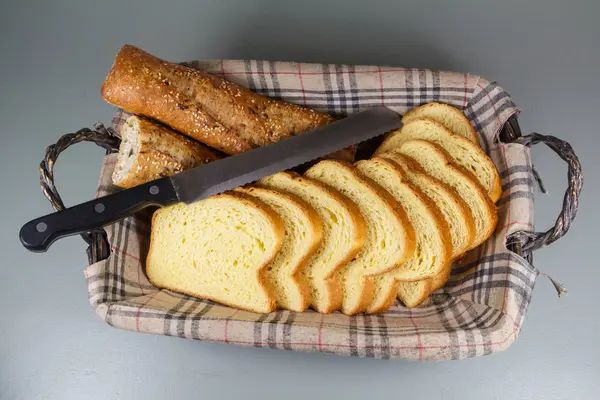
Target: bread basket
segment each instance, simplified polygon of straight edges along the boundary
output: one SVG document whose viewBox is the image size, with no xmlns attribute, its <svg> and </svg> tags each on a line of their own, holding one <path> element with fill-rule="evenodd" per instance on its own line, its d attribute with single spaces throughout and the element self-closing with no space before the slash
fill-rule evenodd
<svg viewBox="0 0 600 400">
<path fill-rule="evenodd" d="M 508 93 L 496 83 L 475 75 L 431 70 L 396 68 L 384 66 L 315 64 L 253 60 L 210 60 L 184 63 L 221 76 L 258 93 L 340 116 L 383 104 L 402 114 L 419 105 L 434 101 L 452 104 L 462 110 L 479 133 L 482 146 L 495 163 L 502 179 L 503 195 L 499 202 L 499 224 L 493 236 L 455 265 L 449 283 L 418 308 L 409 309 L 397 304 L 385 314 L 348 316 L 338 313 L 323 315 L 310 311 L 299 313 L 280 310 L 266 315 L 247 312 L 153 287 L 144 274 L 144 259 L 148 245 L 150 212 L 145 212 L 82 236 L 86 243 L 89 266 L 84 270 L 91 306 L 109 326 L 133 331 L 248 346 L 389 359 L 442 360 L 475 357 L 505 350 L 517 339 L 524 322 L 536 279 L 541 273 L 533 264 L 533 252 L 554 242 L 567 233 L 576 214 L 583 178 L 579 160 L 569 144 L 555 137 L 533 133 L 522 137 L 518 123 L 518 109 Z M 97 143 L 106 152 L 97 193 L 98 198 L 115 191 L 110 179 L 120 141 L 117 132 L 126 115 L 120 109 L 107 129 L 101 124 L 62 136 L 57 143 L 48 147 L 40 167 L 42 191 L 56 210 L 62 210 L 64 205 L 54 184 L 53 166 L 60 153 L 72 145 L 85 141 Z M 535 186 L 545 190 L 531 162 L 530 147 L 540 142 L 550 146 L 568 165 L 568 187 L 561 212 L 553 227 L 545 232 L 535 232 L 533 222 L 533 195 Z M 377 140 L 360 145 L 357 158 L 369 157 Z M 565 290 L 553 280 L 559 295 Z"/>
</svg>

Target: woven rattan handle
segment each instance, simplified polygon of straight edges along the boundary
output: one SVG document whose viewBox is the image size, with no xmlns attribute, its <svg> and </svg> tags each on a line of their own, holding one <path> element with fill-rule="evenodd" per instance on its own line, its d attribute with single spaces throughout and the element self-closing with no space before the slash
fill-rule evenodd
<svg viewBox="0 0 600 400">
<path fill-rule="evenodd" d="M 579 195 L 583 184 L 583 174 L 580 162 L 573 149 L 569 143 L 552 136 L 542 135 L 537 133 L 533 133 L 526 136 L 520 136 L 511 141 L 527 146 L 532 146 L 539 143 L 544 143 L 560 156 L 568 165 L 568 187 L 564 197 L 562 209 L 553 227 L 545 232 L 540 232 L 518 231 L 511 234 L 508 238 L 509 242 L 517 241 L 521 243 L 521 255 L 526 256 L 530 254 L 534 251 L 549 245 L 565 235 L 569 229 L 572 222 L 575 218 L 578 208 Z"/>
<path fill-rule="evenodd" d="M 94 125 L 94 129 L 84 128 L 74 133 L 65 134 L 54 144 L 47 147 L 44 158 L 40 165 L 40 182 L 43 194 L 49 200 L 56 211 L 64 210 L 65 206 L 56 188 L 54 181 L 54 165 L 60 154 L 72 145 L 82 142 L 92 142 L 105 149 L 107 153 L 117 152 L 120 143 L 120 139 L 110 128 L 106 128 L 100 123 Z M 95 231 L 81 234 L 82 238 L 87 242 L 89 246 L 87 250 L 88 260 L 90 264 L 94 263 L 107 257 L 109 253 L 108 244 L 106 233 L 102 228 Z"/>
</svg>

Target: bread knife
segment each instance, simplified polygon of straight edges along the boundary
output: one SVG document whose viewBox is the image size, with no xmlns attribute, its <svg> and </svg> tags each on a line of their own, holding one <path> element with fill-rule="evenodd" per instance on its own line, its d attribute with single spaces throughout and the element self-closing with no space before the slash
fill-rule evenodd
<svg viewBox="0 0 600 400">
<path fill-rule="evenodd" d="M 148 206 L 166 206 L 179 202 L 189 204 L 258 180 L 266 176 L 298 166 L 336 151 L 399 128 L 401 124 L 400 114 L 384 106 L 380 106 L 355 113 L 347 117 L 305 133 L 287 138 L 274 143 L 193 168 L 167 177 L 161 178 L 56 212 L 35 219 L 25 224 L 21 229 L 19 235 L 21 242 L 26 249 L 35 252 L 45 252 L 56 239 L 94 230 L 127 217 Z"/>
</svg>

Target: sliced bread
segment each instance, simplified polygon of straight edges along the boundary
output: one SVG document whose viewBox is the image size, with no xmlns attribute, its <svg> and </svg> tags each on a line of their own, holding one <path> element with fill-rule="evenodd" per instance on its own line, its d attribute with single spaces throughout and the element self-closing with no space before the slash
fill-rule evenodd
<svg viewBox="0 0 600 400">
<path fill-rule="evenodd" d="M 266 287 L 260 272 L 275 257 L 282 245 L 285 230 L 282 220 L 271 208 L 261 201 L 250 199 L 234 193 L 227 192 L 189 205 L 180 203 L 157 210 L 153 215 L 150 246 L 146 264 L 147 277 L 157 287 L 217 302 L 241 309 L 263 313 L 272 312 L 275 308 L 275 298 Z"/>
<path fill-rule="evenodd" d="M 262 179 L 256 185 L 286 192 L 297 196 L 312 206 L 322 220 L 323 228 L 323 240 L 311 258 L 307 260 L 300 272 L 303 279 L 308 285 L 310 289 L 310 304 L 313 309 L 321 313 L 330 313 L 339 309 L 342 304 L 342 290 L 341 283 L 335 272 L 343 265 L 352 259 L 363 246 L 366 236 L 366 228 L 364 220 L 356 205 L 339 192 L 317 181 L 292 172 L 281 172 Z"/>
<path fill-rule="evenodd" d="M 414 228 L 416 244 L 414 254 L 402 264 L 389 272 L 374 277 L 374 296 L 367 309 L 368 313 L 386 312 L 393 303 L 398 293 L 398 281 L 416 281 L 434 277 L 449 267 L 450 258 L 452 253 L 452 244 L 448 228 L 442 215 L 433 202 L 429 199 L 418 189 L 409 183 L 401 168 L 392 162 L 382 158 L 375 157 L 369 160 L 362 160 L 356 163 L 358 170 L 388 191 L 398 202 L 406 212 L 408 219 Z"/>
<path fill-rule="evenodd" d="M 305 173 L 308 177 L 319 181 L 337 190 L 353 201 L 358 207 L 366 223 L 366 240 L 360 252 L 336 273 L 338 278 L 342 282 L 343 300 L 341 310 L 344 314 L 351 315 L 365 311 L 368 305 L 372 301 L 373 285 L 372 276 L 388 272 L 411 257 L 415 247 L 414 232 L 411 225 L 399 211 L 400 207 L 391 195 L 371 180 L 365 177 L 351 164 L 337 161 L 325 160 L 312 167 Z"/>
<path fill-rule="evenodd" d="M 415 308 L 426 300 L 432 292 L 432 284 L 434 277 L 429 279 L 413 282 L 402 282 L 399 284 L 398 299 L 408 308 Z"/>
<path fill-rule="evenodd" d="M 262 201 L 272 208 L 282 219 L 285 229 L 285 235 L 281 249 L 264 270 L 264 275 L 267 285 L 274 294 L 278 308 L 299 312 L 305 311 L 309 305 L 310 296 L 308 284 L 299 276 L 305 262 L 320 244 L 322 236 L 322 226 L 320 218 L 309 205 L 294 195 L 270 189 L 254 187 L 244 187 L 235 190 Z"/>
<path fill-rule="evenodd" d="M 415 118 L 427 118 L 435 121 L 443 125 L 455 134 L 465 137 L 474 143 L 479 144 L 479 136 L 467 117 L 458 109 L 450 105 L 437 102 L 431 102 L 415 108 L 404 114 L 402 121 L 404 125 Z"/>
<path fill-rule="evenodd" d="M 381 154 L 409 140 L 418 139 L 427 140 L 439 146 L 450 156 L 452 161 L 467 173 L 475 177 L 484 188 L 494 203 L 500 198 L 502 190 L 498 171 L 493 162 L 481 148 L 462 136 L 456 135 L 442 125 L 432 120 L 421 118 L 415 118 L 404 124 L 402 128 L 390 134 L 377 150 L 376 155 Z"/>
<path fill-rule="evenodd" d="M 441 181 L 452 188 L 458 196 L 465 201 L 474 220 L 475 226 L 475 236 L 469 250 L 483 243 L 493 233 L 498 219 L 496 207 L 479 183 L 452 163 L 446 153 L 437 145 L 424 140 L 410 140 L 404 142 L 393 150 L 410 158 L 419 164 L 426 173 Z"/>
<path fill-rule="evenodd" d="M 113 184 L 123 188 L 129 188 L 156 179 L 174 174 L 219 159 L 218 155 L 207 147 L 167 128 L 140 117 L 134 115 L 127 118 L 120 130 L 121 140 L 117 161 L 112 177 Z"/>
<path fill-rule="evenodd" d="M 393 162 L 403 169 L 405 176 L 409 178 L 410 183 L 422 191 L 433 203 L 437 205 L 439 210 L 442 214 L 449 229 L 452 243 L 452 253 L 451 258 L 456 259 L 463 255 L 463 253 L 469 249 L 474 241 L 475 223 L 466 203 L 449 186 L 425 173 L 418 163 L 392 149 L 390 152 L 385 153 L 380 156 Z"/>
</svg>

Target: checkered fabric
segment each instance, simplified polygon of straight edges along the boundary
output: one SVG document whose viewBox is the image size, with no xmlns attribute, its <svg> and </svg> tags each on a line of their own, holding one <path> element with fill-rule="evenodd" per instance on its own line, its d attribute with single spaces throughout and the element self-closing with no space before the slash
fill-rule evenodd
<svg viewBox="0 0 600 400">
<path fill-rule="evenodd" d="M 518 230 L 533 230 L 533 176 L 529 148 L 520 145 L 498 143 L 497 136 L 506 120 L 518 111 L 508 93 L 495 83 L 478 76 L 429 70 L 366 66 L 308 64 L 246 60 L 188 62 L 192 66 L 205 69 L 261 94 L 295 103 L 338 116 L 342 116 L 382 104 L 402 113 L 424 103 L 435 101 L 449 103 L 462 109 L 479 133 L 483 149 L 490 155 L 500 172 L 504 193 L 499 202 L 499 225 L 494 235 L 453 268 L 453 273 L 446 287 L 435 292 L 425 304 L 410 310 L 397 303 L 386 314 L 347 316 L 337 313 L 323 315 L 310 311 L 301 313 L 278 311 L 268 314 L 259 314 L 243 311 L 153 287 L 144 273 L 144 258 L 148 247 L 150 213 L 146 212 L 106 227 L 112 252 L 109 258 L 89 266 L 85 271 L 91 304 L 99 316 L 113 327 L 140 332 L 248 346 L 331 353 L 341 355 L 389 359 L 440 360 L 474 357 L 504 350 L 517 339 L 529 304 L 538 271 L 523 258 L 507 249 L 505 241 L 508 234 Z M 114 191 L 110 178 L 116 159 L 115 154 L 106 156 L 97 195 L 103 196 Z M 119 112 L 112 123 L 117 130 L 124 116 Z"/>
</svg>

